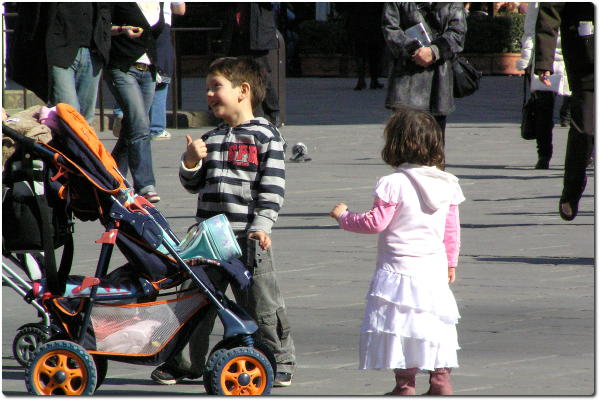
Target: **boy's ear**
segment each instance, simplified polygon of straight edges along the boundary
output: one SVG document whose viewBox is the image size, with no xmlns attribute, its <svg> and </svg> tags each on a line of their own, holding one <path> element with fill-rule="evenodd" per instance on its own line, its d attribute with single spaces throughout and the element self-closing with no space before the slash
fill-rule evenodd
<svg viewBox="0 0 600 401">
<path fill-rule="evenodd" d="M 240 100 L 242 100 L 246 98 L 246 97 L 250 97 L 251 93 L 251 88 L 249 83 L 247 82 L 242 82 L 240 85 Z"/>
</svg>

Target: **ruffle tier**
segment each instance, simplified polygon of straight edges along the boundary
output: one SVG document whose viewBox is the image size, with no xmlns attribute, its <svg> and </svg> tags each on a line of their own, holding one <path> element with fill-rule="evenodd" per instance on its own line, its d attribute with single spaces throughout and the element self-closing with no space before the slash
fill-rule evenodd
<svg viewBox="0 0 600 401">
<path fill-rule="evenodd" d="M 367 300 L 365 315 L 361 329 L 360 352 L 360 369 L 387 369 L 416 367 L 426 370 L 444 367 L 458 367 L 456 351 L 460 349 L 457 338 L 456 325 L 460 317 L 454 296 L 446 281 L 433 281 L 425 276 L 414 277 L 379 269 L 373 278 Z"/>
</svg>

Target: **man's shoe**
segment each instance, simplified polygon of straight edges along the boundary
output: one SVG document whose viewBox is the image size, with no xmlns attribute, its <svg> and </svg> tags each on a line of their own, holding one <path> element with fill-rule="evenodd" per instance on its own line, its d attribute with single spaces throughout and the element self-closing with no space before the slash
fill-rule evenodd
<svg viewBox="0 0 600 401">
<path fill-rule="evenodd" d="M 545 170 L 549 169 L 549 160 L 547 159 L 539 159 L 535 166 L 535 169 L 541 169 Z"/>
<path fill-rule="evenodd" d="M 273 387 L 286 387 L 291 385 L 292 381 L 292 375 L 291 373 L 283 372 L 277 372 L 277 373 L 274 380 Z"/>
<path fill-rule="evenodd" d="M 160 384 L 167 385 L 171 385 L 176 384 L 185 379 L 190 379 L 194 378 L 189 373 L 185 373 L 176 369 L 163 366 L 158 366 L 151 374 L 151 379 L 156 382 Z"/>
<path fill-rule="evenodd" d="M 151 137 L 152 140 L 166 140 L 171 139 L 172 135 L 172 134 L 165 130 L 164 130 L 161 132 L 156 134 L 152 134 Z"/>
<path fill-rule="evenodd" d="M 142 196 L 147 200 L 152 203 L 157 203 L 159 202 L 161 198 L 160 197 L 156 192 L 151 191 L 141 195 Z"/>
</svg>

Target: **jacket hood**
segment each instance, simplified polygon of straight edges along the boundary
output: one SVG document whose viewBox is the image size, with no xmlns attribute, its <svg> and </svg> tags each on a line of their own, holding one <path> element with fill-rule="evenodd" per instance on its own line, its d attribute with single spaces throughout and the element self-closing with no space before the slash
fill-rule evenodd
<svg viewBox="0 0 600 401">
<path fill-rule="evenodd" d="M 451 174 L 440 170 L 436 167 L 415 165 L 406 163 L 400 166 L 398 170 L 405 174 L 411 181 L 419 196 L 423 210 L 432 213 L 436 211 L 445 205 L 455 201 L 461 202 L 464 198 L 460 192 L 460 199 L 455 199 L 457 195 L 458 178 Z"/>
</svg>

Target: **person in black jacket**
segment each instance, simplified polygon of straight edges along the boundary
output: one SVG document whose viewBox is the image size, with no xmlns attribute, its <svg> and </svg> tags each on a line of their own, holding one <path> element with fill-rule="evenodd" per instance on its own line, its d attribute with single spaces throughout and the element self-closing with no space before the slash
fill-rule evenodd
<svg viewBox="0 0 600 401">
<path fill-rule="evenodd" d="M 102 69 L 108 60 L 111 41 L 110 9 L 108 3 L 83 2 L 79 3 L 63 2 L 48 2 L 46 3 L 21 3 L 17 5 L 18 20 L 15 28 L 14 39 L 9 46 L 7 75 L 16 82 L 33 92 L 51 106 L 62 103 L 70 104 L 82 114 L 91 125 L 94 117 L 98 85 Z"/>
<path fill-rule="evenodd" d="M 123 3 L 111 3 L 112 29 L 114 34 L 110 54 L 110 60 L 105 72 L 106 79 L 108 86 L 123 112 L 123 118 L 121 132 L 112 153 L 122 174 L 127 177 L 127 170 L 131 168 L 134 189 L 136 193 L 143 196 L 149 201 L 155 203 L 161 200 L 156 190 L 152 162 L 149 121 L 149 112 L 154 96 L 156 80 L 156 38 L 160 35 L 164 22 L 162 7 L 158 2 L 125 2 Z"/>
<path fill-rule="evenodd" d="M 256 111 L 256 116 L 263 116 L 277 127 L 281 127 L 279 101 L 277 92 L 273 82 L 273 76 L 276 72 L 275 66 L 271 65 L 269 51 L 278 48 L 278 40 L 276 34 L 276 27 L 272 4 L 255 2 L 249 3 L 230 3 L 228 17 L 223 28 L 223 39 L 225 53 L 230 56 L 247 56 L 253 58 L 265 71 L 267 78 L 267 89 L 265 99 Z"/>
<path fill-rule="evenodd" d="M 391 110 L 399 103 L 421 110 L 428 111 L 434 116 L 441 128 L 444 135 L 447 116 L 454 110 L 452 59 L 463 50 L 467 26 L 464 9 L 461 3 L 384 3 L 382 22 L 383 35 L 393 58 L 393 68 L 390 75 L 385 106 Z M 420 43 L 415 39 L 406 35 L 405 31 L 421 22 L 429 36 L 431 43 Z"/>
<path fill-rule="evenodd" d="M 593 3 L 572 2 L 574 3 L 541 3 L 536 26 L 535 72 L 546 86 L 551 86 L 547 77 L 553 73 L 553 62 L 559 27 L 561 35 L 561 42 L 567 75 L 572 93 L 571 100 L 571 119 L 566 151 L 563 189 L 559 202 L 559 213 L 562 219 L 569 221 L 577 216 L 579 203 L 587 182 L 586 168 L 592 154 L 595 130 L 595 122 L 594 27 L 595 20 Z"/>
</svg>

